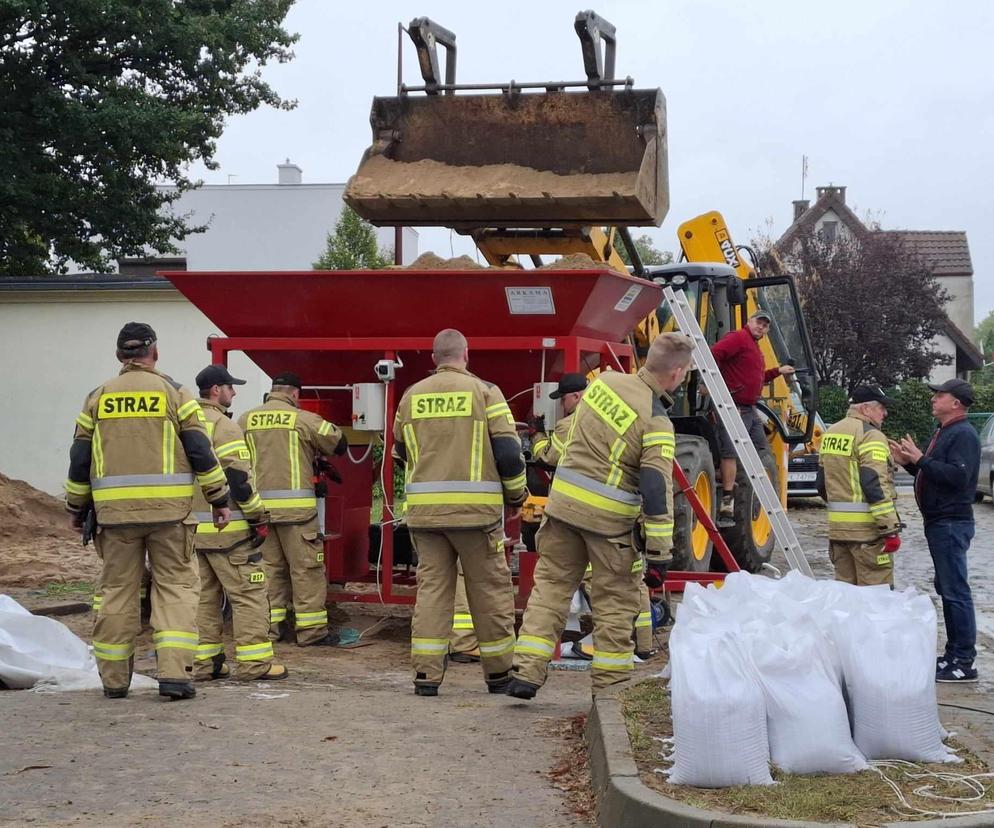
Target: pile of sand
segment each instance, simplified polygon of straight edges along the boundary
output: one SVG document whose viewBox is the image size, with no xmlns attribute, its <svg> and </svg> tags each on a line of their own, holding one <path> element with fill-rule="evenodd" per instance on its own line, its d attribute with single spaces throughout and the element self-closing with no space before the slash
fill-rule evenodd
<svg viewBox="0 0 994 828">
<path fill-rule="evenodd" d="M 90 580 L 99 572 L 99 563 L 92 545 L 83 550 L 79 536 L 69 528 L 69 519 L 62 501 L 19 480 L 14 480 L 0 474 L 0 586 L 39 586 L 51 582 Z"/>
<path fill-rule="evenodd" d="M 497 199 L 509 198 L 522 199 L 561 198 L 587 199 L 594 196 L 635 197 L 639 171 L 614 173 L 571 173 L 564 175 L 512 164 L 502 164 L 475 166 L 454 166 L 428 159 L 412 162 L 398 162 L 379 154 L 368 159 L 347 184 L 346 197 L 360 199 L 404 198 Z"/>
<path fill-rule="evenodd" d="M 450 259 L 445 259 L 430 251 L 422 254 L 404 269 L 421 270 L 476 270 L 485 269 L 485 265 L 480 264 L 469 256 L 465 255 Z"/>
<path fill-rule="evenodd" d="M 548 264 L 542 266 L 539 270 L 613 270 L 612 266 L 604 262 L 599 262 L 594 260 L 588 255 L 584 253 L 577 253 L 562 257 Z"/>
</svg>

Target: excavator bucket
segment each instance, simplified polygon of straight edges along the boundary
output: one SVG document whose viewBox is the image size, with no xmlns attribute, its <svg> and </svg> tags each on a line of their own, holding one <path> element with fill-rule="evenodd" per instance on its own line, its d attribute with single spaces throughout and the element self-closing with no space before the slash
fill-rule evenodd
<svg viewBox="0 0 994 828">
<path fill-rule="evenodd" d="M 478 227 L 561 227 L 591 225 L 659 226 L 669 207 L 665 99 L 661 90 L 624 89 L 591 91 L 411 96 L 374 98 L 371 116 L 373 142 L 348 184 L 344 199 L 359 215 L 377 225 L 444 226 L 467 230 Z"/>
</svg>

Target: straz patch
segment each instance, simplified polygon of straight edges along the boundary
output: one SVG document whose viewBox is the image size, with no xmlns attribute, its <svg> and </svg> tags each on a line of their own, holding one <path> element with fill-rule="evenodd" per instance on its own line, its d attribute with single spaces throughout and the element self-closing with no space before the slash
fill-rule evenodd
<svg viewBox="0 0 994 828">
<path fill-rule="evenodd" d="M 101 394 L 98 403 L 98 419 L 107 419 L 137 417 L 165 417 L 167 413 L 166 396 L 164 392 L 116 392 Z"/>
<path fill-rule="evenodd" d="M 257 411 L 249 413 L 246 423 L 246 430 L 285 429 L 294 429 L 296 424 L 297 412 L 289 411 L 276 410 L 272 411 Z"/>
<path fill-rule="evenodd" d="M 601 380 L 595 380 L 583 396 L 582 401 L 588 404 L 600 418 L 612 428 L 619 435 L 623 435 L 635 421 L 637 416 L 634 410 L 629 406 Z"/>
<path fill-rule="evenodd" d="M 823 434 L 819 450 L 821 455 L 831 455 L 851 457 L 853 452 L 853 447 L 854 439 L 853 435 L 835 434 Z"/>
<path fill-rule="evenodd" d="M 265 573 L 260 571 L 250 573 L 249 578 L 249 583 L 263 583 L 265 579 Z"/>
<path fill-rule="evenodd" d="M 435 392 L 437 393 L 413 394 L 411 401 L 411 419 L 443 418 L 448 417 L 472 417 L 472 392 Z"/>
</svg>

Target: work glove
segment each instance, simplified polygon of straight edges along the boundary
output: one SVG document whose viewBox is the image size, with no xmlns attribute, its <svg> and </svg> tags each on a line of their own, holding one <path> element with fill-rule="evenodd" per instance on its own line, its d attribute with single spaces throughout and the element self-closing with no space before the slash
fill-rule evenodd
<svg viewBox="0 0 994 828">
<path fill-rule="evenodd" d="M 268 537 L 270 532 L 270 526 L 266 518 L 253 522 L 249 520 L 249 526 L 251 534 L 251 541 L 250 546 L 254 549 L 262 546 Z"/>
<path fill-rule="evenodd" d="M 647 559 L 644 575 L 644 580 L 649 589 L 655 590 L 661 588 L 664 584 L 666 579 L 666 575 L 671 562 L 666 560 L 654 559 Z"/>
<path fill-rule="evenodd" d="M 339 484 L 343 483 L 343 478 L 335 466 L 328 465 L 324 471 L 326 477 L 333 482 Z"/>
<path fill-rule="evenodd" d="M 530 433 L 532 434 L 540 432 L 545 432 L 546 429 L 544 415 L 540 415 L 532 418 L 530 422 Z"/>
<path fill-rule="evenodd" d="M 897 552 L 901 545 L 900 535 L 896 533 L 884 536 L 884 544 L 883 549 L 886 554 L 892 554 Z"/>
</svg>

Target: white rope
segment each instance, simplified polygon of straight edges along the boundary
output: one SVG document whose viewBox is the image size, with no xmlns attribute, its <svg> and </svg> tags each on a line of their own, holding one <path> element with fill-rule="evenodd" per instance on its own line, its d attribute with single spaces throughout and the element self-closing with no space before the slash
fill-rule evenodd
<svg viewBox="0 0 994 828">
<path fill-rule="evenodd" d="M 994 807 L 978 810 L 937 811 L 920 808 L 910 803 L 899 785 L 886 774 L 885 770 L 897 771 L 907 780 L 923 780 L 930 779 L 934 782 L 914 788 L 913 795 L 938 801 L 964 804 L 981 800 L 987 795 L 989 788 L 977 780 L 994 778 L 994 773 L 966 774 L 929 771 L 915 763 L 902 760 L 872 761 L 869 766 L 891 789 L 901 806 L 906 809 L 905 816 L 922 815 L 944 818 L 958 816 L 981 814 L 994 814 Z M 934 792 L 935 782 L 952 785 L 962 785 L 970 791 L 973 795 L 958 797 L 942 795 Z M 913 773 L 908 768 L 918 771 Z"/>
</svg>

